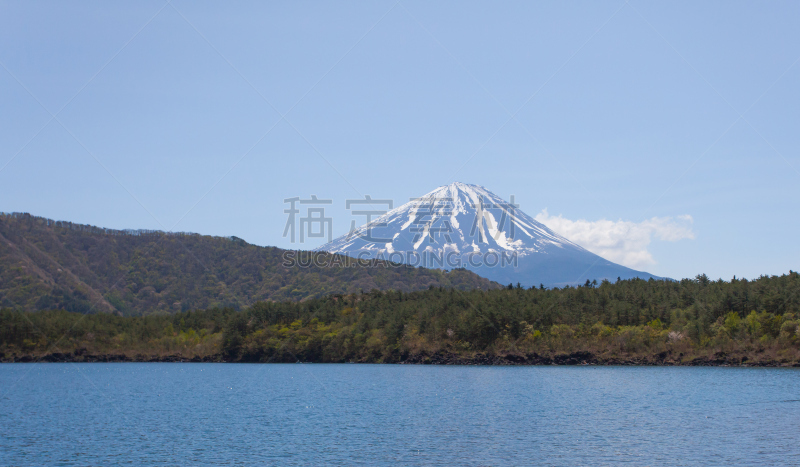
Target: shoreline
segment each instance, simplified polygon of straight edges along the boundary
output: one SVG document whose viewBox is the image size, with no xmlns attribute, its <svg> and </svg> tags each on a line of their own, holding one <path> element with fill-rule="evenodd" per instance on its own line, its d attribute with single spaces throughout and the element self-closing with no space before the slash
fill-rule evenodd
<svg viewBox="0 0 800 467">
<path fill-rule="evenodd" d="M 266 363 L 333 363 L 346 364 L 353 363 L 376 364 L 464 366 L 634 366 L 731 367 L 747 368 L 758 367 L 785 368 L 800 368 L 800 362 L 795 362 L 772 360 L 757 360 L 746 357 L 739 357 L 724 355 L 716 355 L 712 357 L 700 356 L 689 359 L 673 359 L 663 354 L 647 356 L 613 357 L 598 356 L 586 351 L 577 351 L 549 356 L 536 354 L 520 355 L 496 355 L 478 354 L 466 356 L 442 352 L 427 354 L 404 355 L 396 360 L 369 359 L 354 361 L 299 360 L 294 358 L 270 359 L 243 358 L 226 360 L 221 354 L 214 355 L 186 357 L 179 355 L 149 355 L 139 354 L 132 356 L 123 354 L 53 353 L 42 355 L 26 354 L 0 357 L 0 363 Z"/>
</svg>

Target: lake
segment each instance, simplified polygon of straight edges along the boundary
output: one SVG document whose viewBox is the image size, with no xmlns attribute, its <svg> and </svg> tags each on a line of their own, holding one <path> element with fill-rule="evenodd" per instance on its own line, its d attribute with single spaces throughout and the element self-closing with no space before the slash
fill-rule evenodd
<svg viewBox="0 0 800 467">
<path fill-rule="evenodd" d="M 310 465 L 665 465 L 800 465 L 800 369 L 661 367 L 499 367 L 338 364 L 88 363 L 0 364 L 0 465 L 94 465 L 131 464 L 186 465 Z"/>
</svg>

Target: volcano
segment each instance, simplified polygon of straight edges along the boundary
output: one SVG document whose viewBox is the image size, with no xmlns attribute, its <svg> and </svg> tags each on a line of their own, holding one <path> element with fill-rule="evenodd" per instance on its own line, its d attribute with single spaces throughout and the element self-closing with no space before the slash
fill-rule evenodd
<svg viewBox="0 0 800 467">
<path fill-rule="evenodd" d="M 382 215 L 315 250 L 341 254 L 364 259 L 385 259 L 393 262 L 432 268 L 451 269 L 464 268 L 502 284 L 520 284 L 526 287 L 537 286 L 558 287 L 584 284 L 586 280 L 645 278 L 662 279 L 648 273 L 634 270 L 607 260 L 570 241 L 523 212 L 511 201 L 506 201 L 481 186 L 456 182 L 436 189 Z"/>
</svg>

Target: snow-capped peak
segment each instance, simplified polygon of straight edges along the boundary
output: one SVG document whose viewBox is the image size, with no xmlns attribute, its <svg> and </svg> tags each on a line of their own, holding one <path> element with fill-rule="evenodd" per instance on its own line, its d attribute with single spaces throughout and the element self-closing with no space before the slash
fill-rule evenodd
<svg viewBox="0 0 800 467">
<path fill-rule="evenodd" d="M 583 249 L 557 234 L 521 211 L 512 196 L 510 203 L 479 185 L 455 182 L 448 185 L 441 186 L 419 198 L 415 198 L 345 235 L 317 249 L 332 252 L 353 255 L 366 252 L 372 257 L 380 257 L 396 252 L 429 252 L 439 254 L 451 252 L 466 254 L 497 252 L 514 252 L 520 256 L 544 250 L 551 247 Z"/>
<path fill-rule="evenodd" d="M 527 287 L 540 285 L 555 286 L 583 284 L 585 280 L 595 280 L 638 277 L 648 279 L 657 277 L 612 263 L 586 250 L 554 232 L 520 210 L 513 197 L 506 201 L 479 185 L 456 182 L 438 188 L 391 211 L 317 249 L 364 259 L 385 259 L 395 263 L 446 269 L 466 268 L 502 284 L 519 283 Z"/>
</svg>

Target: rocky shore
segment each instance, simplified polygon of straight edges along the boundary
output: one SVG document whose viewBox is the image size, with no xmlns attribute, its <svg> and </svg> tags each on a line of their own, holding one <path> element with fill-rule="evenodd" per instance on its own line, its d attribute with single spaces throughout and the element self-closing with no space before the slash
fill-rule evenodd
<svg viewBox="0 0 800 467">
<path fill-rule="evenodd" d="M 454 354 L 438 352 L 431 355 L 415 355 L 397 363 L 408 364 L 469 365 L 592 365 L 605 366 L 622 365 L 629 366 L 633 365 L 646 366 L 726 366 L 749 367 L 800 367 L 800 362 L 795 362 L 768 360 L 757 360 L 718 353 L 711 357 L 701 357 L 685 358 L 681 355 L 673 356 L 665 352 L 660 354 L 650 356 L 614 357 L 598 356 L 586 351 L 578 351 L 567 354 L 558 354 L 550 356 L 540 355 L 536 353 L 525 355 L 493 355 L 477 354 L 466 357 Z"/>
<path fill-rule="evenodd" d="M 218 355 L 201 357 L 197 356 L 190 357 L 186 357 L 178 355 L 162 355 L 158 356 L 141 354 L 132 356 L 121 354 L 92 354 L 82 350 L 78 350 L 72 353 L 62 353 L 56 352 L 43 355 L 33 355 L 27 354 L 11 356 L 0 354 L 0 363 L 30 363 L 34 362 L 65 363 L 69 362 L 76 363 L 100 363 L 123 362 L 223 362 L 222 357 Z"/>
<path fill-rule="evenodd" d="M 647 356 L 613 357 L 598 356 L 586 351 L 578 351 L 566 354 L 542 355 L 535 353 L 524 355 L 519 354 L 493 355 L 480 353 L 468 355 L 461 355 L 445 352 L 410 354 L 403 354 L 393 361 L 368 360 L 338 363 L 381 363 L 439 365 L 476 365 L 499 366 L 526 365 L 558 365 L 569 366 L 584 365 L 607 366 L 720 366 L 743 367 L 800 367 L 800 362 L 781 361 L 766 359 L 757 359 L 720 353 L 710 356 L 688 357 L 671 355 L 665 352 L 660 354 Z M 0 363 L 62 362 L 85 363 L 141 362 L 230 363 L 245 362 L 242 360 L 227 360 L 221 355 L 196 356 L 162 355 L 91 354 L 82 349 L 71 353 L 53 353 L 42 355 L 0 355 Z M 337 363 L 333 362 L 301 361 L 301 363 Z"/>
</svg>

